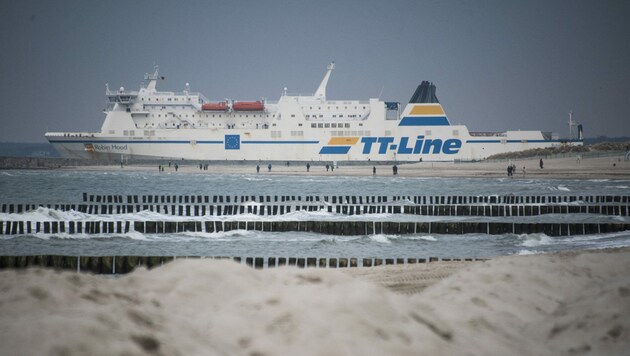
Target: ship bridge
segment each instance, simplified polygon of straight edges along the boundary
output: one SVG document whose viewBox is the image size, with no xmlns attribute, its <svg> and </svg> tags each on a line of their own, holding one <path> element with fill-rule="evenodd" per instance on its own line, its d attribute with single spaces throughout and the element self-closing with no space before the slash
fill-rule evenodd
<svg viewBox="0 0 630 356">
<path fill-rule="evenodd" d="M 106 95 L 108 99 L 109 103 L 115 104 L 116 103 L 123 104 L 127 104 L 125 105 L 131 104 L 135 101 L 138 96 L 138 91 L 125 91 L 123 86 L 118 90 L 120 91 L 114 92 L 110 91 L 108 85 L 106 85 Z"/>
</svg>

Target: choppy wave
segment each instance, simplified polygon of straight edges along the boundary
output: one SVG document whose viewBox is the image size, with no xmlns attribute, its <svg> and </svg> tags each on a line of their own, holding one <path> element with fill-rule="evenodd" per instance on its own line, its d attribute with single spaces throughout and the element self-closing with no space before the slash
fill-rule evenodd
<svg viewBox="0 0 630 356">
<path fill-rule="evenodd" d="M 552 244 L 554 242 L 553 239 L 545 234 L 526 234 L 522 235 L 519 235 L 518 238 L 524 240 L 519 246 L 528 247 L 535 247 L 539 246 Z"/>
<path fill-rule="evenodd" d="M 621 232 L 572 236 L 550 237 L 544 234 L 519 235 L 518 238 L 521 242 L 517 245 L 525 248 L 520 250 L 519 254 L 547 252 L 555 251 L 581 249 L 590 249 L 613 248 L 630 247 L 630 231 L 623 231 Z"/>
<path fill-rule="evenodd" d="M 382 243 L 391 243 L 391 239 L 397 238 L 397 236 L 396 235 L 376 234 L 374 235 L 368 235 L 369 239 L 375 242 Z"/>
<path fill-rule="evenodd" d="M 7 254 L 121 254 L 257 256 L 293 256 L 306 254 L 319 257 L 344 255 L 353 256 L 425 257 L 430 256 L 465 257 L 536 253 L 566 250 L 630 246 L 630 232 L 576 236 L 549 237 L 543 234 L 519 235 L 490 235 L 482 234 L 446 235 L 421 233 L 405 235 L 383 235 L 375 222 L 487 221 L 575 223 L 630 222 L 628 217 L 581 214 L 504 218 L 478 217 L 423 216 L 399 214 L 369 214 L 349 216 L 320 210 L 312 212 L 300 211 L 274 216 L 263 216 L 252 214 L 190 217 L 169 215 L 147 211 L 129 214 L 88 214 L 44 208 L 39 208 L 19 214 L 0 214 L 1 221 L 215 221 L 219 224 L 224 221 L 368 221 L 366 235 L 352 236 L 339 236 L 301 232 L 268 232 L 241 230 L 214 233 L 198 232 L 167 234 L 144 234 L 134 231 L 124 234 L 72 234 L 0 235 L 0 253 Z M 6 203 L 60 203 L 77 204 L 81 202 L 81 191 L 89 194 L 180 195 L 310 195 L 329 196 L 338 195 L 370 196 L 459 195 L 544 195 L 628 193 L 630 180 L 595 179 L 591 180 L 558 179 L 456 178 L 406 178 L 381 175 L 376 177 L 302 176 L 257 176 L 252 166 L 252 173 L 239 175 L 142 172 L 129 171 L 99 172 L 62 170 L 41 172 L 16 170 L 1 172 L 0 195 Z M 388 203 L 402 204 L 405 200 Z M 244 205 L 257 205 L 251 201 Z"/>
<path fill-rule="evenodd" d="M 172 215 L 146 210 L 135 213 L 119 214 L 89 214 L 71 210 L 65 211 L 41 207 L 21 213 L 0 213 L 0 221 L 30 221 L 34 222 L 55 221 L 104 221 L 108 222 L 115 221 L 215 221 L 219 223 L 223 221 L 240 221 L 249 222 L 272 221 L 290 221 L 294 222 L 315 221 L 358 221 L 375 222 L 372 226 L 368 225 L 366 232 L 373 234 L 380 233 L 379 228 L 376 222 L 430 222 L 439 221 L 503 222 L 524 223 L 531 222 L 592 223 L 626 222 L 630 223 L 630 217 L 582 213 L 568 214 L 549 214 L 534 216 L 503 217 L 473 216 L 448 216 L 397 214 L 382 213 L 349 215 L 331 212 L 324 209 L 316 211 L 307 211 L 303 210 L 277 215 L 259 215 L 251 213 L 216 216 L 211 215 L 197 216 L 186 216 Z"/>
</svg>

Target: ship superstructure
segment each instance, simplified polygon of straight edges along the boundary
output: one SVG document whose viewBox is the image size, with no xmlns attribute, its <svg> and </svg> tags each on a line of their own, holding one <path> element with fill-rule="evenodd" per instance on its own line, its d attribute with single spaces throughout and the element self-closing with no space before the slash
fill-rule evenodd
<svg viewBox="0 0 630 356">
<path fill-rule="evenodd" d="M 100 132 L 48 132 L 46 137 L 64 157 L 110 159 L 124 158 L 256 161 L 391 161 L 406 162 L 429 161 L 480 160 L 494 154 L 569 143 L 581 144 L 581 128 L 577 139 L 561 140 L 551 134 L 539 131 L 469 132 L 465 125 L 451 125 L 437 98 L 435 86 L 429 82 L 421 82 L 404 109 L 399 103 L 372 98 L 368 100 L 327 100 L 326 88 L 335 64 L 331 63 L 315 93 L 310 95 L 291 95 L 284 89 L 278 101 L 209 100 L 200 93 L 191 92 L 187 82 L 183 92 L 157 91 L 157 84 L 160 78 L 157 66 L 154 73 L 145 75 L 148 84 L 137 91 L 128 91 L 123 88 L 113 92 L 106 86 L 108 105 Z"/>
</svg>

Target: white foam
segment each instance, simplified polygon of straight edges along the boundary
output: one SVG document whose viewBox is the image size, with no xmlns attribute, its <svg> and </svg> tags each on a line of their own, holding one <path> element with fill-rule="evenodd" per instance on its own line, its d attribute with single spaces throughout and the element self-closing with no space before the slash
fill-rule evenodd
<svg viewBox="0 0 630 356">
<path fill-rule="evenodd" d="M 374 235 L 368 235 L 369 239 L 375 242 L 382 243 L 391 243 L 390 239 L 394 239 L 398 237 L 399 236 L 394 235 L 376 234 Z"/>
<path fill-rule="evenodd" d="M 438 241 L 434 236 L 430 235 L 420 235 L 416 236 L 411 236 L 405 237 L 406 239 L 415 240 L 421 240 L 434 242 Z"/>
<path fill-rule="evenodd" d="M 526 239 L 519 245 L 526 247 L 534 247 L 548 245 L 553 244 L 554 240 L 548 236 L 544 234 L 531 234 L 527 235 L 519 235 L 519 238 Z"/>
<path fill-rule="evenodd" d="M 196 237 L 212 239 L 227 239 L 235 237 L 240 237 L 251 236 L 260 232 L 249 231 L 247 230 L 236 230 L 225 231 L 215 232 L 199 232 L 201 231 L 193 232 L 185 232 L 179 233 L 183 236 L 192 237 Z"/>
<path fill-rule="evenodd" d="M 44 207 L 38 207 L 37 209 L 28 211 L 21 213 L 14 213 L 8 214 L 6 213 L 0 214 L 0 220 L 9 221 L 30 221 L 34 222 L 55 221 L 63 221 L 86 220 L 92 220 L 93 215 L 81 213 L 73 210 L 65 211 L 51 209 Z"/>
<path fill-rule="evenodd" d="M 520 250 L 515 254 L 520 255 L 530 255 L 539 254 L 540 252 L 528 250 L 522 249 L 524 250 Z"/>
</svg>

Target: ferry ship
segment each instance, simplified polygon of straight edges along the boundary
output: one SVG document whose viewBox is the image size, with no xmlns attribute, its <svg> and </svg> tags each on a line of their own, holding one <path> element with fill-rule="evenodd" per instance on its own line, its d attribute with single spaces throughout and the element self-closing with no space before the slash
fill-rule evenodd
<svg viewBox="0 0 630 356">
<path fill-rule="evenodd" d="M 278 101 L 259 100 L 255 101 L 221 100 L 211 101 L 201 94 L 191 91 L 187 82 L 183 92 L 158 91 L 157 85 L 159 78 L 157 65 L 153 74 L 145 74 L 146 84 L 137 91 L 128 91 L 123 88 L 112 92 L 106 84 L 107 110 L 100 132 L 49 132 L 44 135 L 63 157 L 121 160 L 128 158 L 181 160 L 230 161 L 414 162 L 423 161 L 471 161 L 482 160 L 494 154 L 568 144 L 582 144 L 582 130 L 579 124 L 577 138 L 560 140 L 557 135 L 538 131 L 470 132 L 466 126 L 451 124 L 437 98 L 435 84 L 425 81 L 419 85 L 404 108 L 398 103 L 373 98 L 366 101 L 352 100 L 328 100 L 326 96 L 327 85 L 335 66 L 334 62 L 329 65 L 320 84 L 313 95 L 291 95 L 284 89 Z"/>
</svg>

